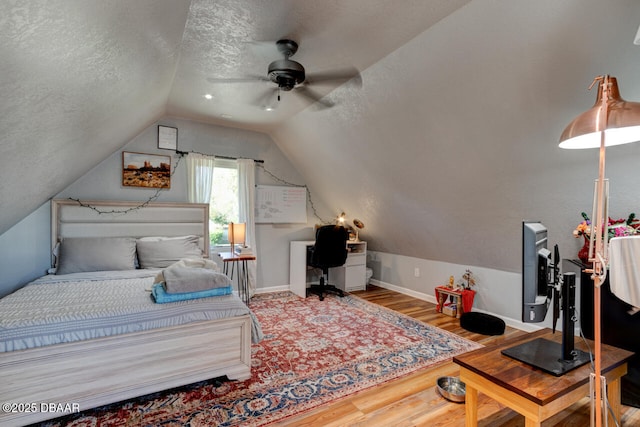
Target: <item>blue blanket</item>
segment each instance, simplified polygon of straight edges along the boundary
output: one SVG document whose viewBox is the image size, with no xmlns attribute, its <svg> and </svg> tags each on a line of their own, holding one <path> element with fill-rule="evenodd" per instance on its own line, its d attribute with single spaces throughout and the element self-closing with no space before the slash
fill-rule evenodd
<svg viewBox="0 0 640 427">
<path fill-rule="evenodd" d="M 231 286 L 215 288 L 201 291 L 178 293 L 167 293 L 164 287 L 161 283 L 155 283 L 152 288 L 152 294 L 156 303 L 166 303 L 182 301 L 194 299 L 225 295 L 228 295 L 232 293 L 232 288 Z"/>
</svg>

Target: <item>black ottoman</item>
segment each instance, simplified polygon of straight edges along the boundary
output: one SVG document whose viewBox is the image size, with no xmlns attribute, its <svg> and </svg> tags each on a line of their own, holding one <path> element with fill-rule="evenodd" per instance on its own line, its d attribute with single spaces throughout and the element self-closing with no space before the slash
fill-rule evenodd
<svg viewBox="0 0 640 427">
<path fill-rule="evenodd" d="M 460 326 L 468 331 L 485 335 L 500 335 L 504 334 L 506 323 L 501 319 L 485 313 L 475 312 L 469 312 L 467 313 L 463 313 L 460 318 Z"/>
</svg>

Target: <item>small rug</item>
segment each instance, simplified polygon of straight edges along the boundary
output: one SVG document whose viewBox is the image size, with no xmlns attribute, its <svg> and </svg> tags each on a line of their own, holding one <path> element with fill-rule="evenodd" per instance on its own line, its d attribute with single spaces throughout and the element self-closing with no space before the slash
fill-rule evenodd
<svg viewBox="0 0 640 427">
<path fill-rule="evenodd" d="M 251 302 L 251 308 L 261 322 L 265 338 L 261 343 L 252 345 L 252 378 L 241 382 L 205 381 L 98 408 L 40 424 L 46 426 L 202 426 L 263 426 L 301 413 L 361 391 L 451 359 L 456 355 L 481 347 L 479 344 L 351 295 L 341 298 L 329 295 L 321 303 L 317 297 L 302 298 L 288 292 L 255 295 Z"/>
</svg>

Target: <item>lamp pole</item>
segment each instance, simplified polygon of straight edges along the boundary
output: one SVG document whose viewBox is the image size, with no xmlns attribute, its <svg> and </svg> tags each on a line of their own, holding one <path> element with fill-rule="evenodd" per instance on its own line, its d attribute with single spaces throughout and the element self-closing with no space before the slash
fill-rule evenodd
<svg viewBox="0 0 640 427">
<path fill-rule="evenodd" d="M 605 402 L 602 392 L 606 392 L 606 379 L 602 376 L 601 327 L 601 286 L 607 276 L 608 256 L 608 214 L 609 184 L 605 177 L 605 151 L 607 145 L 617 145 L 640 141 L 640 103 L 626 101 L 620 97 L 616 78 L 604 75 L 595 78 L 589 89 L 598 83 L 598 96 L 594 106 L 574 119 L 565 129 L 560 139 L 560 147 L 572 149 L 599 148 L 599 170 L 594 192 L 592 223 L 589 248 L 589 262 L 593 264 L 586 272 L 591 273 L 594 289 L 594 330 L 595 352 L 594 372 L 590 376 L 591 426 L 601 427 L 604 418 L 605 425 L 608 419 Z"/>
<path fill-rule="evenodd" d="M 586 272 L 591 273 L 594 289 L 594 330 L 595 352 L 594 373 L 590 376 L 591 394 L 591 425 L 601 427 L 603 418 L 603 391 L 606 391 L 606 380 L 602 377 L 601 358 L 601 286 L 606 276 L 607 254 L 606 246 L 608 211 L 608 194 L 605 177 L 606 145 L 606 136 L 605 131 L 608 125 L 608 108 L 610 96 L 610 80 L 608 75 L 596 77 L 591 86 L 597 82 L 601 85 L 601 104 L 597 119 L 596 127 L 600 133 L 599 162 L 599 171 L 594 196 L 594 214 L 595 223 L 591 226 L 589 261 L 592 262 L 592 268 Z"/>
</svg>

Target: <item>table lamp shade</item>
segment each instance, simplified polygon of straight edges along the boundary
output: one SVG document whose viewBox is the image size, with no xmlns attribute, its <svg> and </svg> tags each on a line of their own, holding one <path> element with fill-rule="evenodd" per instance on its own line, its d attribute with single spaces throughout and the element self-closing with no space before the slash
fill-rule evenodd
<svg viewBox="0 0 640 427">
<path fill-rule="evenodd" d="M 235 244 L 240 244 L 244 245 L 246 237 L 246 223 L 230 223 L 228 229 L 228 239 L 232 246 L 232 250 Z"/>
<path fill-rule="evenodd" d="M 622 300 L 635 307 L 640 307 L 640 235 L 635 235 L 612 238 L 609 243 L 609 274 L 610 286 L 612 293 Z"/>
<path fill-rule="evenodd" d="M 609 84 L 606 103 L 607 107 L 607 117 L 604 117 L 603 108 L 604 83 L 601 79 L 598 84 L 598 92 L 596 101 L 593 107 L 576 117 L 565 129 L 560 138 L 560 147 L 567 149 L 599 148 L 601 144 L 601 131 L 605 130 L 606 136 L 606 147 L 640 141 L 640 103 L 626 101 L 621 98 L 616 77 L 608 77 Z"/>
</svg>

